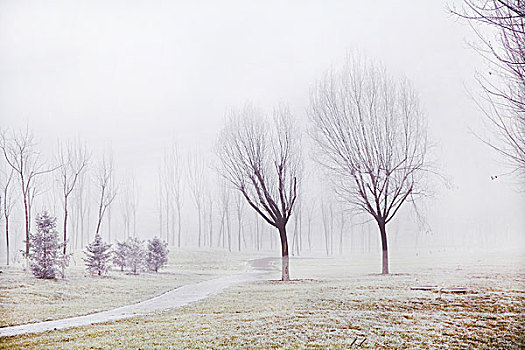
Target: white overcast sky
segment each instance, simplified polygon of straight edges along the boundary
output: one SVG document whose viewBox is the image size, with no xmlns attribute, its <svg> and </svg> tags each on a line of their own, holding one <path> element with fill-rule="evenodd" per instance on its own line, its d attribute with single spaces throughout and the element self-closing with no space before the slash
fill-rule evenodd
<svg viewBox="0 0 525 350">
<path fill-rule="evenodd" d="M 358 50 L 367 56 L 380 61 L 395 75 L 404 75 L 413 82 L 429 120 L 429 134 L 437 145 L 435 152 L 444 172 L 454 181 L 453 190 L 444 190 L 435 200 L 436 211 L 430 213 L 443 220 L 466 217 L 468 221 L 497 219 L 507 221 L 515 228 L 525 227 L 523 194 L 518 194 L 506 180 L 491 181 L 489 176 L 507 171 L 493 154 L 470 133 L 469 129 L 484 132 L 480 114 L 467 91 L 476 91 L 474 72 L 483 70 L 483 62 L 467 43 L 475 39 L 468 25 L 459 22 L 448 13 L 446 1 L 132 1 L 0 1 L 0 126 L 13 128 L 30 126 L 49 155 L 56 140 L 81 136 L 95 149 L 111 143 L 119 169 L 124 172 L 133 170 L 142 180 L 143 191 L 152 191 L 162 147 L 173 139 L 187 149 L 197 147 L 210 152 L 226 110 L 249 101 L 268 110 L 279 102 L 288 103 L 298 118 L 306 122 L 305 111 L 311 86 L 330 67 L 340 65 L 348 52 Z"/>
</svg>

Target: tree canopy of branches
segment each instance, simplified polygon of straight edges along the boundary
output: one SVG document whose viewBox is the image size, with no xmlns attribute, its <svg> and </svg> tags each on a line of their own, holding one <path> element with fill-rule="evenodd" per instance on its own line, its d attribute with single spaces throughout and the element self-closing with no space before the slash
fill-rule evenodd
<svg viewBox="0 0 525 350">
<path fill-rule="evenodd" d="M 117 194 L 116 190 L 116 186 L 114 182 L 113 165 L 113 161 L 112 157 L 104 157 L 99 165 L 97 174 L 95 180 L 100 195 L 98 202 L 98 217 L 96 230 L 95 234 L 98 235 L 101 227 L 102 220 L 107 209 L 111 205 Z"/>
<path fill-rule="evenodd" d="M 243 109 L 231 112 L 220 134 L 217 151 L 222 165 L 221 173 L 236 190 L 240 191 L 250 206 L 268 223 L 278 229 L 280 235 L 282 259 L 282 281 L 289 280 L 289 267 L 288 246 L 286 226 L 292 214 L 297 195 L 297 175 L 300 164 L 300 157 L 299 138 L 296 133 L 297 129 L 293 122 L 290 112 L 284 107 L 275 109 L 272 122 L 259 113 L 253 106 L 246 105 Z"/>
<path fill-rule="evenodd" d="M 67 244 L 66 245 L 67 240 L 68 206 L 68 201 L 78 181 L 79 177 L 88 165 L 89 157 L 86 147 L 69 143 L 64 144 L 66 145 L 59 145 L 58 158 L 60 166 L 58 174 L 58 179 L 61 186 L 62 195 L 64 207 L 63 230 L 63 254 L 66 254 Z"/>
<path fill-rule="evenodd" d="M 42 160 L 39 153 L 36 148 L 37 145 L 31 132 L 26 127 L 25 131 L 11 131 L 11 134 L 4 130 L 0 131 L 0 148 L 8 165 L 14 170 L 18 177 L 22 195 L 25 218 L 25 229 L 26 243 L 25 256 L 29 257 L 29 242 L 31 214 L 31 202 L 36 192 L 34 185 L 37 177 L 46 173 L 56 170 L 56 168 L 45 168 L 45 164 Z"/>
<path fill-rule="evenodd" d="M 490 68 L 486 73 L 478 74 L 477 79 L 481 86 L 486 104 L 482 104 L 482 110 L 496 140 L 481 139 L 488 145 L 502 155 L 511 165 L 514 171 L 525 178 L 525 2 L 521 0 L 464 0 L 464 6 L 460 9 L 452 9 L 453 13 L 469 21 L 483 45 L 477 47 L 478 52 L 489 62 Z"/>
<path fill-rule="evenodd" d="M 406 80 L 394 80 L 383 68 L 357 57 L 349 57 L 342 70 L 328 72 L 312 91 L 308 113 L 313 124 L 312 135 L 320 151 L 317 159 L 325 166 L 333 181 L 333 185 L 338 196 L 352 206 L 371 215 L 379 227 L 382 244 L 382 273 L 389 274 L 387 234 L 386 227 L 407 200 L 413 200 L 425 190 L 422 180 L 427 170 L 426 153 L 427 149 L 426 126 L 415 92 Z"/>
</svg>

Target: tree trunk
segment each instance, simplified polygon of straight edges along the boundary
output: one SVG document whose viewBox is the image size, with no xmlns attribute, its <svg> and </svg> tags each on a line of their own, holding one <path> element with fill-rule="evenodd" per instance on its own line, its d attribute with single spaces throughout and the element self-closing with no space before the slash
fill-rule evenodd
<svg viewBox="0 0 525 350">
<path fill-rule="evenodd" d="M 288 247 L 286 229 L 284 225 L 280 227 L 279 226 L 279 231 L 281 243 L 282 257 L 282 281 L 289 281 L 290 279 L 289 268 L 289 260 Z"/>
<path fill-rule="evenodd" d="M 9 234 L 8 236 L 9 228 L 9 220 L 8 216 L 5 216 L 5 225 L 6 243 L 6 264 L 9 265 Z"/>
<path fill-rule="evenodd" d="M 200 249 L 201 245 L 201 210 L 199 205 L 197 209 L 198 213 L 198 246 Z"/>
<path fill-rule="evenodd" d="M 181 246 L 181 212 L 180 214 L 181 209 L 179 205 L 177 209 L 178 215 L 178 248 L 182 247 Z"/>
<path fill-rule="evenodd" d="M 242 220 L 240 215 L 239 213 L 237 218 L 238 220 L 238 247 L 240 253 L 241 249 L 241 244 L 242 226 Z"/>
<path fill-rule="evenodd" d="M 26 260 L 28 260 L 29 256 L 29 243 L 30 245 L 29 238 L 29 219 L 28 206 L 25 192 L 24 195 L 24 201 L 23 199 L 24 205 L 25 218 L 26 242 Z"/>
<path fill-rule="evenodd" d="M 378 223 L 379 226 L 382 245 L 382 274 L 389 274 L 389 270 L 388 251 L 387 237 L 386 230 L 386 224 L 383 220 L 379 220 Z"/>
<path fill-rule="evenodd" d="M 64 246 L 63 247 L 63 253 L 65 256 L 66 252 L 66 246 L 67 232 L 66 234 L 67 228 L 67 219 L 68 215 L 67 202 L 67 195 L 64 199 L 64 210 L 63 235 Z"/>
</svg>

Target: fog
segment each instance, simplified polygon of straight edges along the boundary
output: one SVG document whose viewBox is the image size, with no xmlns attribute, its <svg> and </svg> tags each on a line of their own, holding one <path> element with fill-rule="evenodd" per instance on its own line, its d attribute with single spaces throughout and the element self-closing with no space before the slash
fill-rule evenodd
<svg viewBox="0 0 525 350">
<path fill-rule="evenodd" d="M 217 203 L 219 179 L 214 170 L 216 140 L 226 112 L 250 102 L 267 112 L 280 103 L 287 103 L 304 132 L 310 127 L 306 112 L 312 87 L 329 68 L 340 66 L 350 52 L 359 52 L 382 63 L 393 75 L 407 77 L 417 90 L 428 121 L 433 157 L 447 181 L 433 184 L 434 195 L 418 205 L 424 221 L 415 214 L 409 203 L 389 227 L 392 250 L 475 249 L 523 248 L 525 202 L 518 182 L 500 158 L 474 135 L 489 135 L 474 97 L 480 91 L 473 75 L 486 69 L 484 61 L 469 44 L 476 40 L 470 27 L 450 15 L 445 2 L 401 1 L 392 2 L 300 1 L 281 2 L 211 1 L 198 2 L 142 1 L 58 1 L 36 2 L 1 1 L 0 6 L 0 127 L 14 130 L 29 127 L 39 141 L 39 149 L 50 164 L 54 161 L 58 141 L 78 139 L 85 141 L 92 152 L 93 166 L 109 149 L 113 153 L 117 181 L 121 189 L 134 177 L 138 195 L 137 236 L 142 239 L 165 234 L 159 226 L 159 207 L 158 170 L 166 149 L 175 142 L 184 161 L 188 154 L 197 154 L 205 160 L 207 181 Z M 345 252 L 356 242 L 363 245 L 369 230 L 375 243 L 379 239 L 376 226 L 363 223 L 365 218 L 353 214 L 341 203 L 334 201 L 336 214 L 343 210 L 348 217 L 344 232 Z M 308 136 L 305 132 L 305 156 L 308 176 L 304 189 L 312 198 L 330 197 L 328 183 L 313 161 Z M 62 206 L 52 175 L 40 180 L 45 192 L 36 199 L 34 210 L 48 209 L 60 219 Z M 183 245 L 196 246 L 197 219 L 186 181 L 183 214 Z M 111 224 L 105 223 L 102 232 L 112 231 L 112 240 L 125 238 L 118 197 L 113 205 Z M 13 252 L 22 248 L 23 216 L 19 205 L 13 215 Z M 318 250 L 325 250 L 320 210 L 316 210 L 311 229 Z M 244 211 L 244 232 L 255 231 L 255 213 L 246 205 Z M 278 250 L 278 234 L 267 226 L 266 248 Z M 218 208 L 213 215 L 216 238 L 219 228 Z M 338 253 L 338 229 L 334 228 L 334 253 Z M 232 208 L 231 218 L 234 232 L 236 219 Z M 255 249 L 249 240 L 243 249 Z M 6 254 L 3 235 L 1 254 Z M 94 230 L 92 219 L 88 232 Z"/>
</svg>

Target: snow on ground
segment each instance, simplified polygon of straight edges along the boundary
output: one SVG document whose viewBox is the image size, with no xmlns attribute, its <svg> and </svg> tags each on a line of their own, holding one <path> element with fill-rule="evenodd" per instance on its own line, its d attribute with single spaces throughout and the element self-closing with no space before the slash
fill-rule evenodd
<svg viewBox="0 0 525 350">
<path fill-rule="evenodd" d="M 272 271 L 271 280 L 247 283 L 230 288 L 218 295 L 184 308 L 115 322 L 46 333 L 41 335 L 30 335 L 1 338 L 3 347 L 57 349 L 84 348 L 157 348 L 218 349 L 247 348 L 263 349 L 272 348 L 318 348 L 342 349 L 353 348 L 383 349 L 400 348 L 446 349 L 492 349 L 496 348 L 517 349 L 525 347 L 525 253 L 477 253 L 465 254 L 402 255 L 392 258 L 392 267 L 395 274 L 384 276 L 377 274 L 377 263 L 365 257 L 337 258 L 296 258 L 292 260 L 292 277 L 297 279 L 289 283 L 278 282 L 279 270 Z M 465 287 L 467 294 L 444 293 L 439 290 L 451 287 Z M 435 285 L 429 291 L 411 290 L 412 286 Z"/>
</svg>

